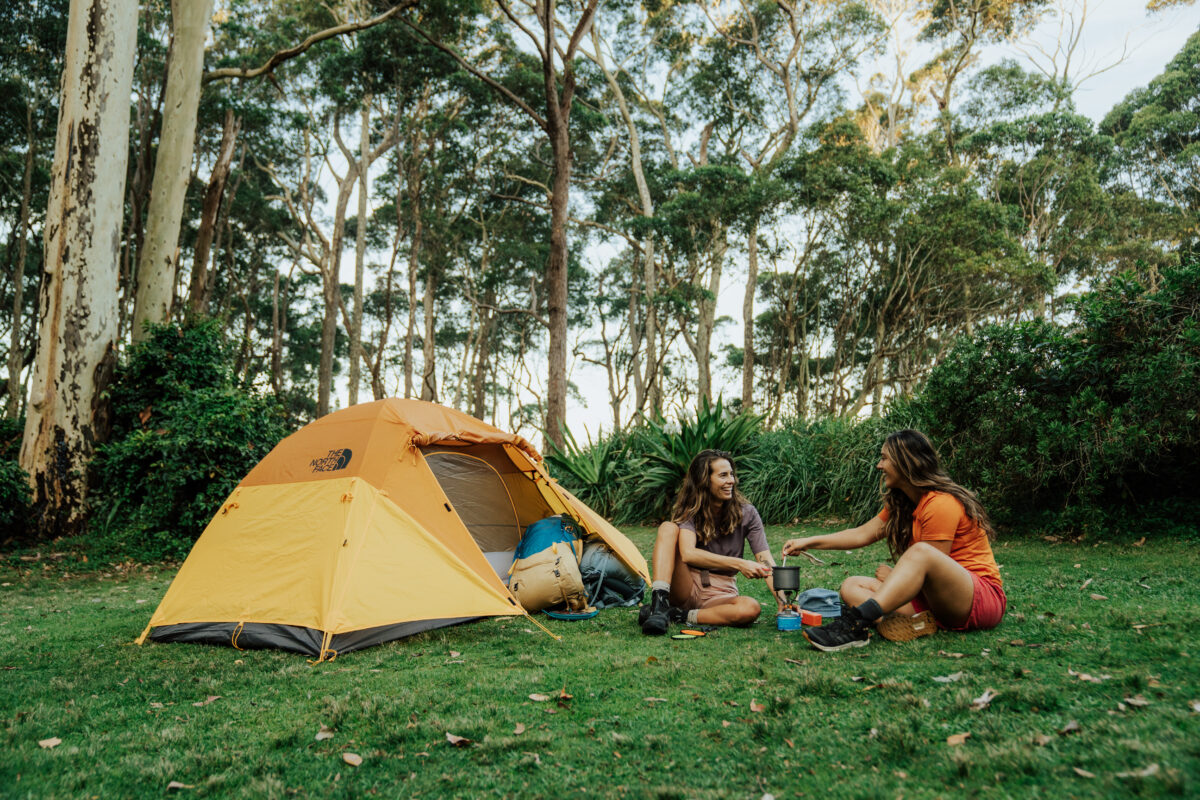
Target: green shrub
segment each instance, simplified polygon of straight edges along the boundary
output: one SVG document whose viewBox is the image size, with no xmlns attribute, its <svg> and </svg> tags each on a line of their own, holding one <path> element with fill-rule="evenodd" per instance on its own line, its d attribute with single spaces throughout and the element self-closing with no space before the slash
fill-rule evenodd
<svg viewBox="0 0 1200 800">
<path fill-rule="evenodd" d="M 29 522 L 31 495 L 27 474 L 19 465 L 18 460 L 24 425 L 24 418 L 0 418 L 0 543 L 11 537 L 21 536 L 26 533 Z"/>
<path fill-rule="evenodd" d="M 150 337 L 132 348 L 114 381 L 115 436 L 98 450 L 92 466 L 97 485 L 91 495 L 90 545 L 101 560 L 180 558 L 185 555 L 217 509 L 240 480 L 288 432 L 281 407 L 271 398 L 249 393 L 233 385 L 228 364 L 228 351 L 215 324 L 203 323 L 194 327 L 165 326 L 154 328 Z"/>
<path fill-rule="evenodd" d="M 1120 276 L 1076 301 L 1077 322 L 1068 328 L 1041 322 L 991 327 L 957 343 L 945 361 L 933 370 L 917 404 L 933 438 L 946 442 L 945 455 L 957 480 L 976 489 L 997 521 L 1030 524 L 1077 533 L 1120 525 L 1172 526 L 1183 521 L 1177 498 L 1190 495 L 1200 456 L 1200 264 L 1164 271 L 1160 286 L 1152 292 L 1129 275 Z"/>
</svg>

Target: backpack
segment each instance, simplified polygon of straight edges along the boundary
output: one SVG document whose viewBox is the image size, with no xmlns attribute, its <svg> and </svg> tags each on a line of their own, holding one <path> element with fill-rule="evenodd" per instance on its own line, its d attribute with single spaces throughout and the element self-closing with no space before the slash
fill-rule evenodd
<svg viewBox="0 0 1200 800">
<path fill-rule="evenodd" d="M 642 599 L 646 586 L 644 580 L 622 563 L 609 547 L 598 539 L 585 544 L 583 555 L 580 561 L 580 569 L 589 604 L 597 608 L 631 606 L 638 604 Z"/>
<path fill-rule="evenodd" d="M 572 612 L 583 612 L 589 608 L 579 568 L 579 559 L 583 551 L 581 536 L 583 532 L 578 523 L 565 514 L 540 520 L 527 527 L 514 553 L 514 560 L 509 572 L 509 589 L 527 611 L 532 612 L 563 606 Z"/>
</svg>

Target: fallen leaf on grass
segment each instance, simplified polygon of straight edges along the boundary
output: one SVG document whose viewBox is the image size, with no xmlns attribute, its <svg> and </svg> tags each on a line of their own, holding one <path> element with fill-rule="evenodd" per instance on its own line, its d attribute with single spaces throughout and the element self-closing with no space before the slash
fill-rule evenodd
<svg viewBox="0 0 1200 800">
<path fill-rule="evenodd" d="M 658 662 L 658 658 L 652 655 L 647 657 L 646 662 L 648 664 L 656 663 Z"/>
<path fill-rule="evenodd" d="M 1038 746 L 1044 746 L 1048 744 L 1053 741 L 1053 737 L 1044 734 L 1040 734 L 1034 737 L 1033 742 Z"/>
<path fill-rule="evenodd" d="M 362 757 L 357 754 L 348 752 L 342 754 L 342 760 L 349 765 L 357 767 L 363 763 Z"/>
<path fill-rule="evenodd" d="M 791 664 L 795 665 L 804 666 L 804 662 L 789 658 L 785 658 L 784 661 Z"/>
<path fill-rule="evenodd" d="M 731 721 L 725 720 L 723 721 L 722 722 L 722 727 L 726 727 L 725 728 L 729 727 L 733 724 Z"/>
<path fill-rule="evenodd" d="M 445 735 L 446 741 L 450 744 L 456 747 L 465 747 L 470 746 L 473 742 L 468 738 L 460 736 L 447 732 Z"/>
<path fill-rule="evenodd" d="M 567 693 L 564 687 L 557 696 L 559 706 L 565 707 L 573 699 L 573 695 Z"/>
<path fill-rule="evenodd" d="M 321 741 L 334 738 L 334 732 L 326 726 L 322 724 L 314 737 L 315 741 Z"/>
<path fill-rule="evenodd" d="M 1089 578 L 1081 585 L 1080 590 L 1081 590 L 1085 588 L 1093 582 L 1094 578 Z"/>
<path fill-rule="evenodd" d="M 1081 777 L 1090 779 L 1095 778 L 1095 774 L 1093 773 L 1078 767 L 1073 767 L 1074 772 Z"/>
<path fill-rule="evenodd" d="M 1070 720 L 1064 727 L 1059 730 L 1059 735 L 1068 735 L 1074 733 L 1078 733 L 1081 729 L 1080 724 L 1074 720 Z"/>
<path fill-rule="evenodd" d="M 1107 596 L 1101 594 L 1095 593 L 1091 593 L 1090 596 L 1092 600 L 1099 601 L 1105 601 L 1109 599 Z"/>
<path fill-rule="evenodd" d="M 523 734 L 526 730 L 526 726 L 522 723 L 516 723 L 513 732 L 514 735 L 519 735 Z"/>
<path fill-rule="evenodd" d="M 972 710 L 981 710 L 987 707 L 996 696 L 996 694 L 993 690 L 989 688 L 980 696 L 972 700 Z"/>
<path fill-rule="evenodd" d="M 1191 710 L 1195 713 L 1200 713 L 1200 701 L 1191 701 L 1188 705 Z"/>
<path fill-rule="evenodd" d="M 166 788 L 168 791 L 195 788 L 194 785 L 185 784 L 175 780 L 169 782 Z"/>
<path fill-rule="evenodd" d="M 947 738 L 946 743 L 950 746 L 959 746 L 965 743 L 965 741 L 972 735 L 968 732 L 961 733 L 952 735 Z"/>
<path fill-rule="evenodd" d="M 1101 683 L 1106 680 L 1111 679 L 1112 676 L 1106 674 L 1098 676 L 1093 676 L 1087 673 L 1077 672 L 1069 668 L 1068 669 L 1068 674 L 1079 679 L 1080 681 L 1094 683 Z"/>
<path fill-rule="evenodd" d="M 1142 708 L 1147 706 L 1151 703 L 1143 695 L 1139 694 L 1132 697 L 1125 697 L 1124 702 L 1130 706 L 1137 708 Z"/>
<path fill-rule="evenodd" d="M 644 698 L 645 702 L 651 703 L 664 702 L 668 702 L 668 698 L 652 697 Z"/>
<path fill-rule="evenodd" d="M 156 709 L 161 709 L 165 708 L 164 704 L 160 702 L 151 702 L 149 707 Z"/>
<path fill-rule="evenodd" d="M 1141 778 L 1150 777 L 1157 774 L 1160 769 L 1158 763 L 1153 763 L 1142 769 L 1133 771 L 1116 773 L 1114 777 L 1121 778 Z"/>
<path fill-rule="evenodd" d="M 198 707 L 202 707 L 207 705 L 222 697 L 223 696 L 209 696 L 203 701 L 199 701 L 192 704 L 193 706 Z"/>
<path fill-rule="evenodd" d="M 942 650 L 939 650 L 938 653 L 939 656 L 947 658 L 960 659 L 966 656 L 962 653 L 954 652 L 950 652 Z"/>
<path fill-rule="evenodd" d="M 1138 540 L 1133 543 L 1134 546 L 1139 547 L 1143 546 L 1147 538 L 1143 536 Z"/>
<path fill-rule="evenodd" d="M 852 682 L 861 682 L 865 680 L 865 676 L 853 676 L 850 678 Z"/>
<path fill-rule="evenodd" d="M 52 737 L 47 739 L 39 740 L 38 744 L 42 749 L 51 749 L 61 744 L 62 740 L 57 737 Z"/>
<path fill-rule="evenodd" d="M 765 705 L 762 704 L 753 699 L 750 702 L 750 709 L 752 712 L 759 713 L 764 712 L 766 709 Z"/>
<path fill-rule="evenodd" d="M 449 651 L 449 657 L 452 658 L 458 658 L 461 654 L 460 652 L 456 651 Z"/>
<path fill-rule="evenodd" d="M 962 678 L 965 672 L 960 671 L 943 676 L 934 676 L 933 679 L 935 682 L 944 683 L 956 682 Z"/>
<path fill-rule="evenodd" d="M 539 693 L 533 693 L 528 695 L 529 699 L 535 702 L 543 702 L 547 701 L 551 698 L 547 695 Z"/>
</svg>

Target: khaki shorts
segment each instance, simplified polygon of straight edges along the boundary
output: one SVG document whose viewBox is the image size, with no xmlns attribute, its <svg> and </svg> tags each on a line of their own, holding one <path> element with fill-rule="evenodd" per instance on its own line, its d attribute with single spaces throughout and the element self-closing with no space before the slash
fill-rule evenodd
<svg viewBox="0 0 1200 800">
<path fill-rule="evenodd" d="M 690 569 L 692 584 L 691 592 L 685 603 L 684 609 L 688 610 L 706 608 L 740 596 L 736 584 L 736 576 L 716 574 L 706 570 Z"/>
</svg>

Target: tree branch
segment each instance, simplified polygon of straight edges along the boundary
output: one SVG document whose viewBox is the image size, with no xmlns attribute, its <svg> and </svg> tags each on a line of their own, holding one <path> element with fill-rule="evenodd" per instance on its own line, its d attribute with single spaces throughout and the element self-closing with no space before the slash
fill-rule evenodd
<svg viewBox="0 0 1200 800">
<path fill-rule="evenodd" d="M 302 54 L 316 44 L 328 39 L 373 27 L 418 4 L 419 0 L 402 0 L 397 5 L 370 19 L 347 23 L 329 28 L 311 35 L 298 45 L 275 52 L 262 66 L 255 68 L 224 68 L 213 70 L 204 74 L 201 79 L 201 85 L 217 80 L 231 79 L 235 78 L 248 79 L 271 73 L 278 65 Z"/>
</svg>

